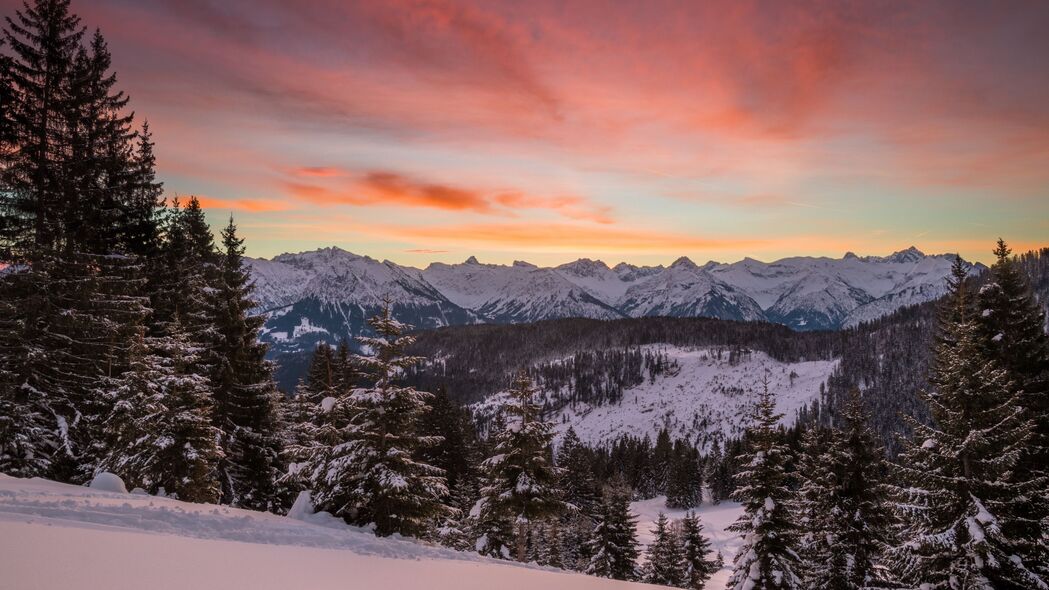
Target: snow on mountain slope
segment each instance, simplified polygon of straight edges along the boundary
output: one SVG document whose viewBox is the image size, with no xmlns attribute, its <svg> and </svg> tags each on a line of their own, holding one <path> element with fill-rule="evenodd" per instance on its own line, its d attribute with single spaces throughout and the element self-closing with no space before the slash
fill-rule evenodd
<svg viewBox="0 0 1049 590">
<path fill-rule="evenodd" d="M 662 267 L 638 267 L 621 263 L 613 269 L 608 267 L 603 261 L 596 261 L 585 258 L 558 266 L 555 270 L 562 276 L 603 301 L 618 301 L 630 287 L 645 278 L 662 270 Z"/>
<path fill-rule="evenodd" d="M 737 320 L 760 320 L 766 318 L 759 305 L 745 293 L 730 285 L 719 281 L 687 258 L 682 257 L 666 269 L 643 280 L 628 289 L 615 305 L 627 315 L 634 317 L 655 316 L 704 317 Z"/>
<path fill-rule="evenodd" d="M 725 348 L 689 348 L 661 345 L 645 345 L 641 349 L 663 352 L 678 368 L 636 386 L 625 388 L 620 402 L 596 405 L 583 402 L 561 402 L 571 398 L 567 391 L 542 390 L 548 407 L 553 409 L 549 418 L 559 436 L 571 426 L 583 442 L 592 445 L 607 445 L 625 434 L 641 437 L 648 435 L 654 442 L 660 430 L 667 428 L 672 438 L 690 438 L 701 448 L 705 448 L 716 439 L 722 442 L 739 437 L 747 425 L 766 375 L 784 424 L 792 424 L 799 409 L 819 398 L 820 389 L 837 365 L 837 361 L 780 362 L 759 351 L 752 351 L 733 358 Z M 470 407 L 479 417 L 493 417 L 505 401 L 505 392 L 500 392 Z"/>
<path fill-rule="evenodd" d="M 0 588 L 27 590 L 139 590 L 182 590 L 186 588 L 251 588 L 255 590 L 397 589 L 424 588 L 439 590 L 562 588 L 566 590 L 604 590 L 651 587 L 499 561 L 399 538 L 377 538 L 367 531 L 348 526 L 335 519 L 308 518 L 309 522 L 268 514 L 205 504 L 191 504 L 165 498 L 103 491 L 36 479 L 25 480 L 0 475 Z"/>
<path fill-rule="evenodd" d="M 418 270 L 353 254 L 334 247 L 300 254 L 285 254 L 270 260 L 249 260 L 255 283 L 258 308 L 268 313 L 262 339 L 272 344 L 276 350 L 309 350 L 319 341 L 335 343 L 359 334 L 365 329 L 367 319 L 380 311 L 386 299 L 391 301 L 394 313 L 400 320 L 421 328 L 432 328 L 476 322 L 476 315 L 456 305 L 422 278 Z"/>
<path fill-rule="evenodd" d="M 482 264 L 472 257 L 460 265 L 433 263 L 422 272 L 421 276 L 456 304 L 475 311 L 479 315 L 491 321 L 506 323 L 516 323 L 567 317 L 584 317 L 598 319 L 611 319 L 625 317 L 618 310 L 594 296 L 591 292 L 568 280 L 560 272 L 519 261 L 510 266 Z"/>
<path fill-rule="evenodd" d="M 434 263 L 421 270 L 346 252 L 335 247 L 296 254 L 283 254 L 271 260 L 248 260 L 255 282 L 258 308 L 269 313 L 264 339 L 276 344 L 278 350 L 308 350 L 321 339 L 332 343 L 358 335 L 366 328 L 366 318 L 378 309 L 384 296 L 391 298 L 397 318 L 421 328 L 480 322 L 515 323 L 569 317 L 607 319 L 658 315 L 772 321 L 800 330 L 842 328 L 885 315 L 900 307 L 928 301 L 942 295 L 953 257 L 949 255 L 928 256 L 912 247 L 885 257 L 846 255 L 842 258 L 795 257 L 767 263 L 748 258 L 732 264 L 710 262 L 700 267 L 684 257 L 670 266 L 641 267 L 620 263 L 610 269 L 604 262 L 584 259 L 547 269 L 519 261 L 511 265 L 482 264 L 472 257 L 460 264 Z M 318 330 L 295 330 L 305 324 Z M 975 264 L 974 273 L 984 268 Z"/>
</svg>

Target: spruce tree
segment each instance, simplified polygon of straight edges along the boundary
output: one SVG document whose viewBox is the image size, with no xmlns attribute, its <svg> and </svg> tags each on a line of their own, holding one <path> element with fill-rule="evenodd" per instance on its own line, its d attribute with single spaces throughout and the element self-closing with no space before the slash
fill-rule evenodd
<svg viewBox="0 0 1049 590">
<path fill-rule="evenodd" d="M 502 411 L 502 424 L 493 439 L 493 455 L 482 463 L 483 481 L 477 545 L 478 551 L 487 555 L 524 561 L 526 554 L 526 540 L 531 525 L 558 515 L 564 508 L 557 485 L 560 471 L 552 462 L 550 444 L 554 435 L 550 425 L 543 419 L 537 391 L 528 376 L 522 373 L 515 378 Z"/>
<path fill-rule="evenodd" d="M 687 580 L 684 548 L 679 537 L 664 513 L 660 512 L 656 524 L 656 528 L 652 532 L 654 539 L 647 549 L 644 579 L 645 583 L 674 587 L 684 587 Z"/>
<path fill-rule="evenodd" d="M 374 523 L 376 534 L 382 536 L 398 533 L 408 536 L 420 536 L 437 516 L 449 509 L 441 502 L 448 492 L 442 470 L 417 459 L 420 448 L 440 443 L 439 437 L 421 436 L 417 431 L 418 422 L 426 411 L 431 394 L 397 383 L 401 375 L 422 359 L 405 355 L 404 351 L 415 339 L 403 333 L 409 328 L 391 316 L 391 304 L 386 301 L 382 314 L 371 318 L 369 323 L 377 336 L 359 338 L 362 346 L 374 352 L 372 356 L 360 356 L 356 359 L 370 380 L 371 386 L 354 389 L 347 398 L 350 423 L 344 430 L 346 438 L 339 440 L 331 450 L 327 465 L 314 474 L 313 487 L 318 505 L 359 525 Z"/>
<path fill-rule="evenodd" d="M 605 488 L 602 501 L 596 516 L 596 522 L 589 545 L 590 560 L 585 572 L 590 575 L 621 580 L 633 580 L 637 578 L 637 561 L 639 554 L 638 543 L 636 535 L 636 519 L 630 512 L 630 490 L 620 478 Z"/>
<path fill-rule="evenodd" d="M 131 486 L 144 488 L 147 492 L 173 494 L 183 501 L 217 503 L 221 496 L 217 469 L 223 453 L 218 444 L 220 433 L 212 424 L 212 406 L 207 380 L 193 372 L 192 366 L 196 359 L 195 348 L 176 323 L 168 336 L 144 338 L 134 349 L 132 367 L 122 376 L 117 387 L 110 392 L 112 410 L 107 418 L 104 434 L 106 452 L 96 471 L 111 471 L 121 476 Z"/>
<path fill-rule="evenodd" d="M 65 172 L 68 167 L 69 129 L 62 124 L 69 102 L 69 90 L 75 58 L 80 49 L 84 31 L 77 16 L 69 12 L 69 0 L 36 0 L 6 18 L 3 36 L 10 54 L 8 74 L 10 101 L 5 113 L 10 123 L 8 138 L 19 148 L 0 150 L 0 246 L 12 260 L 27 260 L 43 252 L 60 250 L 64 244 L 63 204 L 72 191 Z"/>
<path fill-rule="evenodd" d="M 726 499 L 730 496 L 732 487 L 730 470 L 728 468 L 726 458 L 723 454 L 720 441 L 716 438 L 711 445 L 711 449 L 705 460 L 704 479 L 708 486 L 712 504 L 719 504 L 721 500 Z"/>
<path fill-rule="evenodd" d="M 901 521 L 899 544 L 891 553 L 893 569 L 905 584 L 936 590 L 942 588 L 1046 588 L 1046 581 L 1034 570 L 1043 540 L 1030 531 L 1038 531 L 1037 517 L 1028 512 L 1030 498 L 1045 486 L 1044 479 L 1014 470 L 1031 439 L 1033 425 L 1027 418 L 1006 371 L 984 353 L 966 284 L 964 267 L 958 262 L 952 274 L 951 293 L 941 313 L 931 392 L 922 394 L 934 419 L 933 426 L 913 422 L 913 434 L 895 468 L 899 482 L 895 490 L 896 510 Z"/>
<path fill-rule="evenodd" d="M 684 554 L 685 574 L 683 587 L 695 590 L 701 590 L 712 575 L 721 569 L 722 565 L 720 558 L 707 559 L 712 552 L 710 540 L 703 533 L 703 525 L 695 512 L 689 512 L 681 520 L 681 540 Z"/>
<path fill-rule="evenodd" d="M 690 509 L 699 505 L 702 500 L 702 491 L 703 481 L 700 466 L 700 459 L 696 450 L 681 440 L 675 442 L 672 458 L 670 474 L 667 485 L 666 496 L 666 507 L 674 509 Z"/>
<path fill-rule="evenodd" d="M 557 454 L 557 465 L 561 469 L 560 488 L 563 493 L 563 498 L 572 510 L 576 510 L 588 518 L 593 517 L 600 502 L 600 493 L 589 454 L 587 449 L 582 443 L 573 428 L 569 427 L 563 436 Z"/>
<path fill-rule="evenodd" d="M 231 216 L 228 226 L 222 232 L 222 255 L 219 262 L 217 287 L 210 294 L 209 316 L 214 318 L 214 331 L 210 345 L 216 361 L 214 373 L 210 377 L 214 406 L 213 414 L 216 426 L 223 432 L 222 443 L 225 459 L 220 466 L 224 503 L 251 509 L 273 511 L 282 504 L 274 484 L 284 471 L 281 459 L 281 441 L 279 437 L 278 392 L 271 378 L 271 367 L 265 359 L 266 346 L 257 339 L 265 318 L 250 314 L 255 305 L 251 297 L 252 286 L 249 272 L 243 261 L 243 240 L 236 235 L 236 227 Z"/>
<path fill-rule="evenodd" d="M 766 378 L 764 389 L 756 406 L 753 424 L 747 430 L 749 449 L 740 459 L 740 470 L 736 475 L 738 486 L 732 497 L 743 505 L 744 514 L 728 529 L 743 535 L 743 544 L 735 556 L 732 575 L 728 585 L 730 590 L 781 590 L 803 588 L 799 573 L 799 558 L 795 549 L 797 528 L 789 509 L 789 490 L 784 466 L 788 461 L 788 449 L 781 443 L 777 423 L 781 416 L 775 413 L 775 402 L 773 394 L 769 392 Z"/>
<path fill-rule="evenodd" d="M 1019 402 L 1034 425 L 1033 437 L 1015 467 L 1018 478 L 1040 477 L 1049 474 L 1049 336 L 1046 332 L 1046 320 L 1042 305 L 1035 298 L 1020 266 L 1010 255 L 1010 251 L 1004 241 L 999 240 L 994 253 L 997 259 L 991 270 L 991 281 L 980 290 L 976 303 L 979 312 L 976 316 L 978 338 L 986 355 L 994 359 L 1006 373 L 1012 390 L 1019 394 Z M 1031 496 L 1024 511 L 1042 520 L 1042 530 L 1049 535 L 1049 488 L 1044 488 Z M 1042 574 L 1049 577 L 1049 547 L 1035 560 L 1046 565 Z M 1024 535 L 1037 536 L 1038 530 L 1033 526 Z"/>
</svg>

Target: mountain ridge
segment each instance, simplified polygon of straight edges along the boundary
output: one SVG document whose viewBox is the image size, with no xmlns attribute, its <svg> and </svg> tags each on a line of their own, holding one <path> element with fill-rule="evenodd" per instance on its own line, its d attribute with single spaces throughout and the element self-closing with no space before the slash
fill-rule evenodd
<svg viewBox="0 0 1049 590">
<path fill-rule="evenodd" d="M 247 259 L 256 285 L 257 310 L 268 315 L 262 338 L 282 350 L 309 349 L 319 341 L 335 342 L 366 332 L 366 319 L 390 299 L 395 316 L 422 329 L 474 323 L 520 323 L 571 317 L 602 319 L 661 316 L 713 318 L 746 321 L 771 321 L 799 330 L 838 329 L 875 319 L 901 307 L 942 296 L 954 254 L 927 255 L 912 246 L 885 256 L 859 256 L 849 251 L 841 258 L 795 256 L 765 263 L 748 257 L 733 263 L 708 262 L 700 266 L 684 255 L 668 266 L 639 266 L 621 262 L 611 267 L 605 261 L 585 258 L 546 268 L 519 259 L 509 265 L 482 263 L 473 255 L 461 263 L 434 262 L 421 269 L 329 247 L 300 253 L 285 253 L 269 259 Z M 985 266 L 970 264 L 970 272 L 980 272 Z"/>
</svg>

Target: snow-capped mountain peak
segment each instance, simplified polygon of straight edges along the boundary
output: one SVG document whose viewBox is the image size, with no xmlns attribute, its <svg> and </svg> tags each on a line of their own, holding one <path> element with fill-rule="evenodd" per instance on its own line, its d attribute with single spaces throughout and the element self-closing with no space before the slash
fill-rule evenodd
<svg viewBox="0 0 1049 590">
<path fill-rule="evenodd" d="M 433 263 L 421 270 L 375 259 L 333 247 L 295 254 L 282 254 L 270 260 L 250 259 L 260 309 L 270 313 L 264 337 L 283 346 L 309 346 L 303 339 L 336 341 L 355 335 L 365 327 L 364 319 L 388 298 L 403 321 L 423 327 L 480 322 L 522 322 L 567 317 L 611 318 L 661 315 L 773 321 L 799 329 L 838 329 L 876 318 L 901 307 L 942 296 L 954 255 L 926 255 L 913 246 L 886 256 L 858 256 L 850 251 L 839 259 L 823 257 L 794 257 L 766 263 L 749 257 L 732 264 L 708 262 L 700 266 L 684 255 L 668 266 L 639 266 L 621 262 L 610 268 L 604 261 L 585 258 L 550 268 L 518 260 L 509 265 L 480 263 L 474 255 L 459 264 Z"/>
</svg>

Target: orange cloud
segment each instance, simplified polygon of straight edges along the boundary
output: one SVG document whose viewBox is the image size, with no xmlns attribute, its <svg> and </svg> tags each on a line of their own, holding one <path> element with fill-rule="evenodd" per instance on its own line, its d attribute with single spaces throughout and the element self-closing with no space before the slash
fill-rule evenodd
<svg viewBox="0 0 1049 590">
<path fill-rule="evenodd" d="M 389 171 L 375 171 L 356 173 L 325 168 L 332 171 L 324 177 L 347 177 L 335 184 L 311 183 L 299 180 L 285 182 L 285 189 L 295 198 L 323 205 L 341 204 L 359 206 L 393 205 L 429 208 L 451 211 L 466 211 L 488 215 L 515 216 L 519 211 L 530 210 L 550 211 L 566 218 L 605 224 L 613 223 L 610 207 L 597 205 L 582 196 L 566 195 L 551 197 L 525 194 L 519 191 L 495 191 L 453 186 L 420 180 Z M 299 176 L 311 176 L 300 171 L 313 169 L 299 168 Z"/>
<path fill-rule="evenodd" d="M 286 211 L 291 208 L 290 204 L 284 201 L 242 199 L 224 199 L 205 196 L 196 196 L 199 202 L 201 207 L 207 209 L 227 209 L 233 211 L 260 212 L 267 212 Z"/>
</svg>

